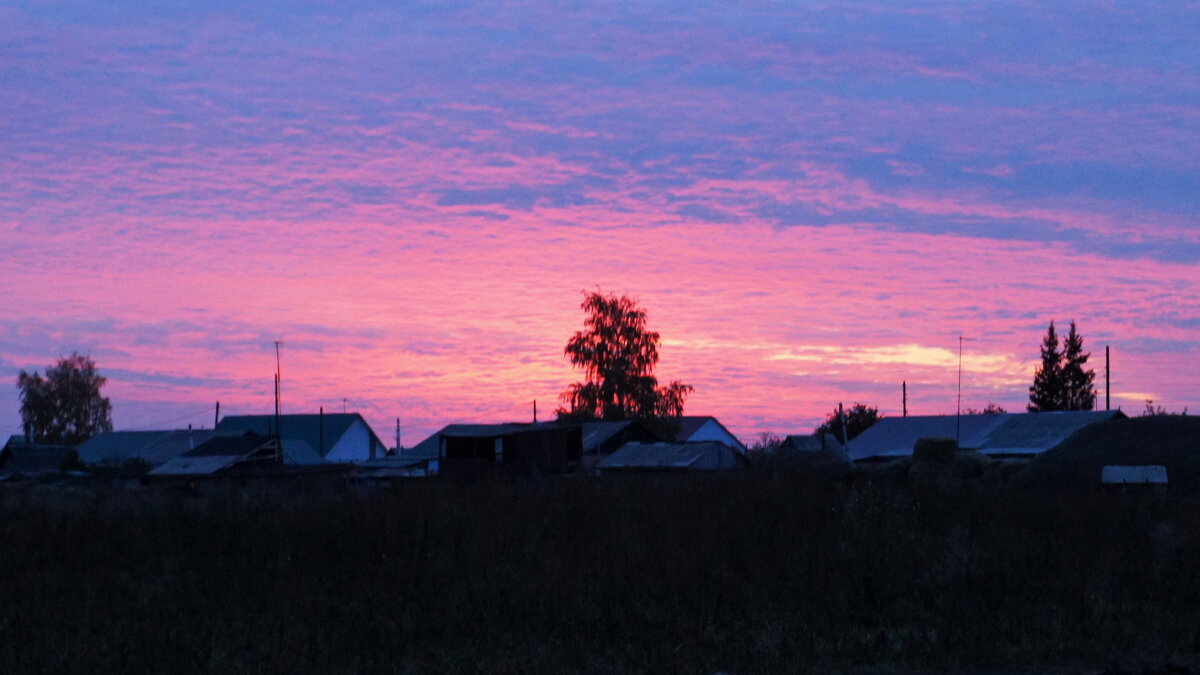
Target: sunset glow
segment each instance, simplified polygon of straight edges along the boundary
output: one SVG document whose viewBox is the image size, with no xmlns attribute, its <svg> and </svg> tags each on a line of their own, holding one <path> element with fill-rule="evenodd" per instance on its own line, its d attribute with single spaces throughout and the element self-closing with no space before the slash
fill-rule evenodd
<svg viewBox="0 0 1200 675">
<path fill-rule="evenodd" d="M 275 340 L 282 340 L 283 411 L 359 410 L 389 443 L 398 417 L 408 446 L 449 422 L 528 420 L 534 399 L 546 417 L 567 385 L 579 379 L 562 354 L 567 338 L 582 326 L 581 291 L 599 288 L 636 297 L 663 338 L 658 376 L 694 385 L 686 413 L 714 415 L 747 441 L 760 432 L 807 433 L 839 402 L 876 404 L 887 415 L 900 415 L 903 380 L 911 414 L 954 413 L 961 343 L 963 406 L 1023 410 L 1046 324 L 1077 321 L 1103 394 L 1104 346 L 1113 350 L 1113 405 L 1138 413 L 1148 398 L 1170 410 L 1200 409 L 1200 10 L 1191 5 L 880 3 L 845 5 L 701 3 L 271 3 L 268 10 L 227 3 L 94 3 L 0 7 L 0 381 L 0 433 L 20 433 L 16 373 L 45 366 L 74 349 L 91 355 L 105 375 L 116 429 L 211 426 L 215 400 L 229 414 L 270 412 Z"/>
</svg>

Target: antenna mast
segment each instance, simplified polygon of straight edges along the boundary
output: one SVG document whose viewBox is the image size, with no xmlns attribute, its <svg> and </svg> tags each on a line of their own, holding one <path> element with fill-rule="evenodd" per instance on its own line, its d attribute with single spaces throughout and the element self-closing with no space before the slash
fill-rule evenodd
<svg viewBox="0 0 1200 675">
<path fill-rule="evenodd" d="M 280 427 L 281 415 L 281 369 L 280 348 L 284 343 L 280 339 L 273 342 L 275 349 L 277 364 L 277 369 L 275 375 L 275 434 L 278 442 L 281 444 L 281 431 Z"/>
</svg>

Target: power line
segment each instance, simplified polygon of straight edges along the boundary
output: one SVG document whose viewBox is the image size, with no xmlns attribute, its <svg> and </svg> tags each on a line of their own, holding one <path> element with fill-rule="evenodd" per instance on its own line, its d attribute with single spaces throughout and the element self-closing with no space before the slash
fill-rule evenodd
<svg viewBox="0 0 1200 675">
<path fill-rule="evenodd" d="M 143 425 L 135 428 L 125 429 L 127 431 L 134 431 L 157 430 L 156 427 L 181 421 L 202 414 L 206 414 L 211 408 L 208 406 L 203 407 L 174 418 L 161 420 Z"/>
</svg>

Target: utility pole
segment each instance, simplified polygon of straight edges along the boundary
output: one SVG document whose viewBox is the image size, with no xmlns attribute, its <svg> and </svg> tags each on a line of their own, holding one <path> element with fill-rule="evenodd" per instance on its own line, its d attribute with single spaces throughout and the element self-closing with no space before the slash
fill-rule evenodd
<svg viewBox="0 0 1200 675">
<path fill-rule="evenodd" d="M 956 417 L 956 447 L 961 441 L 961 398 L 962 376 L 962 359 L 963 341 L 966 339 L 960 334 L 959 338 L 957 388 Z"/>
<path fill-rule="evenodd" d="M 842 436 L 843 448 L 849 453 L 848 438 L 848 430 L 846 424 L 846 420 L 843 408 L 843 404 L 839 401 L 838 408 L 838 412 Z"/>
<path fill-rule="evenodd" d="M 1110 411 L 1110 400 L 1111 390 L 1110 386 L 1111 382 L 1110 377 L 1110 349 L 1108 345 L 1106 345 L 1105 350 L 1105 410 Z"/>
<path fill-rule="evenodd" d="M 343 414 L 345 414 L 347 409 L 346 407 L 347 405 L 348 400 L 347 398 L 343 398 Z"/>
<path fill-rule="evenodd" d="M 284 343 L 280 340 L 276 340 L 272 343 L 274 344 L 277 360 L 276 380 L 277 384 L 276 388 L 277 390 L 276 413 L 278 416 L 281 412 L 281 404 L 279 400 L 280 395 L 279 384 L 281 381 L 281 367 L 280 348 Z"/>
<path fill-rule="evenodd" d="M 533 424 L 537 424 L 537 403 L 536 398 L 533 402 Z"/>
<path fill-rule="evenodd" d="M 220 412 L 220 404 L 218 400 L 216 403 L 214 417 L 214 430 L 219 422 Z"/>
<path fill-rule="evenodd" d="M 398 416 L 396 419 L 395 438 L 395 447 L 397 455 L 398 455 L 402 452 L 401 439 L 400 420 Z"/>
<path fill-rule="evenodd" d="M 274 340 L 274 344 L 277 361 L 277 368 L 274 379 L 275 381 L 275 432 L 278 452 L 282 452 L 281 417 L 281 367 L 280 348 L 284 343 L 280 340 Z"/>
<path fill-rule="evenodd" d="M 902 381 L 902 416 L 907 418 L 907 390 L 906 381 Z"/>
</svg>

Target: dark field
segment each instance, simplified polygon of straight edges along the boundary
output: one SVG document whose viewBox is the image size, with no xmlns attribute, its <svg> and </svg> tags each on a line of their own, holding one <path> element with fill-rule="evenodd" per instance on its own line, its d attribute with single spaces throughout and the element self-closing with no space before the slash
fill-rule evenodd
<svg viewBox="0 0 1200 675">
<path fill-rule="evenodd" d="M 961 485 L 947 492 L 853 477 L 833 484 L 755 474 L 716 480 L 559 480 L 534 484 L 409 482 L 390 489 L 265 497 L 244 494 L 209 500 L 165 488 L 122 493 L 0 485 L 0 672 L 734 672 L 1103 669 L 1155 669 L 1200 664 L 1200 511 L 1194 498 L 1162 490 L 1126 491 Z"/>
</svg>

